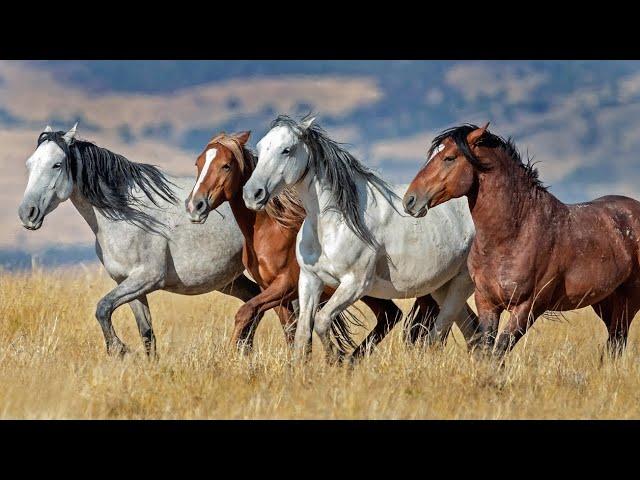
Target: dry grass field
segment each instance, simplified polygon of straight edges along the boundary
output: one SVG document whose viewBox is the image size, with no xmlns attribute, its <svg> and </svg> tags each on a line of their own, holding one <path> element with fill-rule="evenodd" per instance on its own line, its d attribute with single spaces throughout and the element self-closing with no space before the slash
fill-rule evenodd
<svg viewBox="0 0 640 480">
<path fill-rule="evenodd" d="M 126 305 L 113 315 L 118 334 L 135 352 L 123 359 L 107 358 L 100 329 L 93 315 L 96 301 L 114 285 L 98 266 L 22 274 L 0 273 L 0 418 L 139 419 L 143 418 L 280 419 L 478 419 L 553 418 L 640 418 L 640 383 L 639 326 L 632 326 L 629 350 L 617 361 L 599 359 L 606 335 L 604 326 L 589 309 L 569 314 L 565 320 L 541 320 L 517 347 L 501 370 L 487 361 L 475 361 L 466 353 L 457 330 L 443 351 L 404 347 L 398 327 L 373 355 L 352 368 L 325 365 L 319 343 L 314 343 L 314 359 L 304 367 L 291 365 L 276 316 L 269 314 L 257 332 L 255 353 L 240 358 L 228 345 L 233 315 L 241 302 L 217 293 L 191 297 L 158 292 L 149 296 L 160 357 L 156 363 L 145 359 L 132 314 Z M 402 302 L 405 312 L 410 303 Z"/>
</svg>

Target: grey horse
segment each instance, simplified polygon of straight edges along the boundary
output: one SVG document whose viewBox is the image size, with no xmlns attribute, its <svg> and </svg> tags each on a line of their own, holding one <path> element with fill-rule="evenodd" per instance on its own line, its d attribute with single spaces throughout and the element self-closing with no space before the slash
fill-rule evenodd
<svg viewBox="0 0 640 480">
<path fill-rule="evenodd" d="M 243 237 L 227 204 L 204 225 L 194 225 L 188 221 L 176 199 L 186 197 L 193 182 L 191 178 L 182 179 L 167 176 L 154 166 L 131 162 L 122 156 L 88 142 L 76 139 L 76 125 L 67 132 L 54 132 L 48 125 L 38 139 L 38 146 L 26 163 L 29 173 L 29 179 L 18 213 L 25 229 L 36 230 L 42 226 L 45 216 L 69 198 L 95 234 L 96 253 L 110 276 L 118 285 L 97 303 L 96 317 L 102 329 L 109 354 L 123 354 L 129 350 L 115 333 L 111 319 L 113 311 L 127 302 L 133 311 L 146 353 L 151 356 L 156 356 L 156 344 L 147 297 L 150 292 L 162 290 L 188 295 L 200 294 L 217 290 L 246 301 L 261 292 L 256 284 L 243 275 L 242 253 Z M 245 334 L 252 339 L 253 330 Z"/>
</svg>

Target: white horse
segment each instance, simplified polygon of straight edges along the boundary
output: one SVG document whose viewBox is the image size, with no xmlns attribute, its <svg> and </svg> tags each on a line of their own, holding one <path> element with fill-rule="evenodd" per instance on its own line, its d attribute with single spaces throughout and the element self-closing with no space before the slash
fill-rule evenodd
<svg viewBox="0 0 640 480">
<path fill-rule="evenodd" d="M 445 338 L 454 321 L 458 324 L 468 342 L 473 341 L 478 318 L 464 306 L 475 288 L 467 270 L 467 257 L 474 238 L 474 227 L 466 198 L 456 199 L 429 210 L 424 218 L 418 219 L 403 215 L 401 199 L 405 186 L 393 189 L 338 144 L 327 137 L 324 131 L 313 123 L 315 118 L 306 118 L 299 122 L 281 115 L 273 123 L 270 130 L 257 145 L 259 155 L 257 167 L 244 188 L 243 196 L 247 206 L 255 210 L 262 209 L 270 197 L 279 193 L 286 185 L 295 187 L 303 203 L 307 216 L 297 236 L 297 258 L 301 268 L 299 283 L 300 311 L 295 340 L 295 350 L 298 355 L 310 351 L 312 329 L 318 334 L 329 357 L 335 355 L 328 334 L 333 317 L 365 295 L 386 299 L 407 298 L 431 294 L 441 307 L 429 338 Z M 318 301 L 325 284 L 337 289 L 332 297 L 316 315 Z"/>
<path fill-rule="evenodd" d="M 67 132 L 54 132 L 48 125 L 39 138 L 37 148 L 27 161 L 29 180 L 18 212 L 25 229 L 36 230 L 41 227 L 46 215 L 69 198 L 95 234 L 97 255 L 111 277 L 119 284 L 98 302 L 95 316 L 102 328 L 108 352 L 112 354 L 124 354 L 128 349 L 115 333 L 111 320 L 112 311 L 128 302 L 134 314 L 147 354 L 153 356 L 156 351 L 156 342 L 152 327 L 147 294 L 156 290 L 163 290 L 190 295 L 218 290 L 247 301 L 260 292 L 258 286 L 243 275 L 242 253 L 243 237 L 228 206 L 220 207 L 221 215 L 216 215 L 205 225 L 194 225 L 185 218 L 182 205 L 175 201 L 186 196 L 193 182 L 190 178 L 168 178 L 156 167 L 130 161 L 122 156 L 88 142 L 76 139 L 76 126 Z M 251 330 L 246 337 L 247 343 L 251 343 L 254 334 Z"/>
</svg>

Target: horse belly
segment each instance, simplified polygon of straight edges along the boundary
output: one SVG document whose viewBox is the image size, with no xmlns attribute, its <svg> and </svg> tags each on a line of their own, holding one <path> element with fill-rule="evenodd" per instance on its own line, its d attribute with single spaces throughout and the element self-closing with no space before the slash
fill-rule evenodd
<svg viewBox="0 0 640 480">
<path fill-rule="evenodd" d="M 226 215 L 224 220 L 216 216 L 209 218 L 206 224 L 202 225 L 181 224 L 176 226 L 169 241 L 170 254 L 166 260 L 166 290 L 178 293 L 191 294 L 204 293 L 224 287 L 244 271 L 242 259 L 243 238 L 236 224 L 230 226 L 229 222 L 236 222 L 232 217 Z"/>
<path fill-rule="evenodd" d="M 597 303 L 607 297 L 627 279 L 631 273 L 632 265 L 630 259 L 625 262 L 621 259 L 609 258 L 607 254 L 594 261 L 576 262 L 565 275 L 564 288 L 564 295 L 558 302 L 564 310 L 580 308 Z"/>
<path fill-rule="evenodd" d="M 474 229 L 465 199 L 441 205 L 429 211 L 425 217 L 418 219 L 396 215 L 390 217 L 385 240 L 385 251 L 389 259 L 380 258 L 376 270 L 375 292 L 381 294 L 385 292 L 386 298 L 410 298 L 427 294 L 439 288 L 459 273 L 461 269 L 466 268 L 467 259 L 474 236 Z"/>
</svg>

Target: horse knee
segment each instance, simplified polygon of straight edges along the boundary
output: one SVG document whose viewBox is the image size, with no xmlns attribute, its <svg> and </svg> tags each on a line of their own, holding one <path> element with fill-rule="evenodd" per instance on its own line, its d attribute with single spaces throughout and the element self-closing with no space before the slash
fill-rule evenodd
<svg viewBox="0 0 640 480">
<path fill-rule="evenodd" d="M 252 320 L 256 317 L 257 313 L 257 309 L 253 308 L 250 304 L 245 304 L 237 311 L 235 318 L 235 323 L 240 326 L 244 326 L 252 322 Z"/>
<path fill-rule="evenodd" d="M 331 319 L 325 314 L 319 313 L 316 317 L 314 324 L 314 330 L 317 335 L 322 338 L 328 335 L 331 325 Z"/>
<path fill-rule="evenodd" d="M 98 302 L 95 315 L 99 322 L 103 323 L 108 319 L 112 311 L 112 307 L 111 302 L 105 299 L 102 299 Z"/>
</svg>

